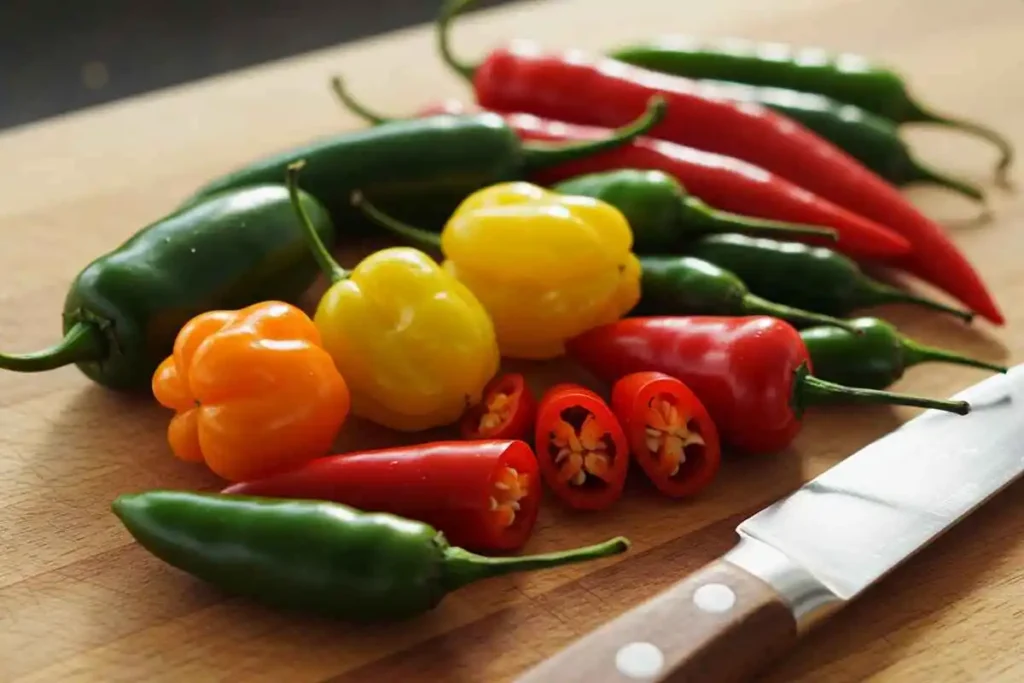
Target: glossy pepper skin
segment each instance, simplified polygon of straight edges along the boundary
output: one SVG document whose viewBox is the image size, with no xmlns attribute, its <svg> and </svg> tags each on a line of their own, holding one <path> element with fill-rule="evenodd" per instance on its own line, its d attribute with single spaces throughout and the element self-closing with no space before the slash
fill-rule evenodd
<svg viewBox="0 0 1024 683">
<path fill-rule="evenodd" d="M 569 355 L 597 376 L 611 383 L 629 374 L 648 371 L 660 372 L 683 381 L 707 408 L 724 443 L 747 453 L 770 453 L 785 449 L 799 433 L 805 408 L 816 403 L 872 403 L 928 407 L 964 414 L 971 408 L 966 402 L 934 400 L 833 384 L 814 377 L 808 352 L 797 330 L 781 320 L 762 316 L 736 317 L 633 317 L 591 330 L 568 342 Z"/>
<path fill-rule="evenodd" d="M 591 327 L 619 318 L 635 306 L 640 298 L 640 265 L 632 251 L 632 233 L 623 215 L 614 207 L 592 198 L 561 195 L 526 182 L 493 185 L 467 197 L 449 219 L 440 236 L 396 222 L 363 200 L 363 208 L 399 237 L 425 247 L 439 247 L 445 257 L 443 268 L 477 296 L 493 322 L 502 356 L 538 360 L 554 358 L 564 354 L 564 340 Z"/>
<path fill-rule="evenodd" d="M 649 129 L 664 111 L 664 103 L 652 102 L 650 110 L 636 121 L 603 139 L 563 145 L 537 145 L 522 141 L 501 117 L 488 113 L 466 117 L 439 116 L 415 120 L 397 121 L 366 129 L 338 134 L 262 159 L 215 180 L 198 190 L 187 204 L 226 190 L 262 183 L 280 183 L 289 165 L 304 160 L 310 165 L 304 177 L 304 188 L 326 206 L 336 226 L 346 235 L 372 234 L 375 226 L 351 207 L 350 196 L 356 189 L 374 197 L 385 209 L 404 219 L 439 226 L 468 194 L 494 183 L 521 179 L 533 170 L 618 146 Z"/>
<path fill-rule="evenodd" d="M 559 183 L 552 188 L 561 194 L 592 197 L 607 202 L 621 211 L 626 218 L 634 234 L 634 250 L 639 254 L 660 255 L 683 252 L 688 241 L 701 235 L 725 232 L 737 232 L 787 238 L 821 238 L 820 242 L 835 242 L 835 232 L 825 228 L 769 221 L 718 211 L 692 195 L 673 177 L 660 171 L 647 171 L 634 169 L 620 170 L 579 176 Z"/>
<path fill-rule="evenodd" d="M 417 431 L 456 423 L 467 407 L 480 401 L 484 387 L 497 372 L 500 360 L 493 324 L 475 294 L 423 252 L 405 247 L 383 249 L 365 258 L 350 272 L 341 269 L 323 246 L 297 199 L 301 162 L 288 168 L 288 184 L 310 248 L 331 284 L 318 303 L 314 319 L 326 348 L 351 390 L 353 414 L 398 431 Z"/>
<path fill-rule="evenodd" d="M 631 313 L 635 315 L 771 315 L 800 324 L 822 324 L 844 328 L 854 331 L 846 321 L 816 313 L 775 303 L 750 293 L 743 281 L 734 274 L 707 261 L 688 256 L 675 256 L 657 257 L 651 256 L 641 258 L 641 300 Z"/>
<path fill-rule="evenodd" d="M 904 336 L 891 324 L 874 317 L 863 317 L 850 321 L 862 334 L 856 335 L 819 326 L 802 330 L 800 334 L 807 348 L 817 376 L 825 380 L 853 386 L 875 389 L 886 389 L 900 379 L 907 368 L 925 362 L 942 362 L 1006 373 L 1007 367 L 965 357 L 946 350 L 924 345 Z"/>
<path fill-rule="evenodd" d="M 517 440 L 489 440 L 443 441 L 327 456 L 307 462 L 296 468 L 263 478 L 242 482 L 224 489 L 223 493 L 280 498 L 325 500 L 344 504 L 368 512 L 385 512 L 429 524 L 445 535 L 450 543 L 477 551 L 504 551 L 520 549 L 530 537 L 540 505 L 541 485 L 536 456 L 527 443 Z"/>
<path fill-rule="evenodd" d="M 22 355 L 0 354 L 0 369 L 34 373 L 74 364 L 91 380 L 112 389 L 135 392 L 150 391 L 153 372 L 172 351 L 176 335 L 191 318 L 208 310 L 240 308 L 272 298 L 293 304 L 315 280 L 318 272 L 315 261 L 307 250 L 285 187 L 264 185 L 222 194 L 163 218 L 138 232 L 116 249 L 90 262 L 73 281 L 65 300 L 63 314 L 64 340 L 47 350 Z M 328 245 L 334 244 L 333 225 L 323 206 L 305 192 L 299 197 L 318 235 Z"/>
<path fill-rule="evenodd" d="M 137 542 L 159 559 L 225 591 L 276 608 L 359 622 L 384 621 L 409 618 L 433 609 L 451 591 L 484 578 L 596 559 L 624 552 L 630 544 L 622 537 L 594 546 L 561 553 L 521 557 L 489 558 L 449 545 L 442 534 L 426 524 L 383 513 L 366 514 L 349 507 L 329 502 L 159 490 L 118 496 L 111 507 Z"/>
<path fill-rule="evenodd" d="M 734 38 L 727 38 L 711 41 L 683 35 L 663 36 L 649 43 L 622 47 L 609 52 L 615 59 L 660 72 L 693 78 L 714 79 L 814 93 L 860 108 L 896 123 L 932 123 L 966 131 L 986 139 L 999 149 L 1000 158 L 997 170 L 1003 179 L 1012 162 L 1013 150 L 1008 140 L 997 132 L 978 123 L 936 114 L 912 98 L 903 79 L 891 69 L 860 55 L 847 53 L 836 54 L 814 47 L 801 47 L 776 43 L 762 43 Z"/>
<path fill-rule="evenodd" d="M 204 462 L 215 473 L 230 482 L 269 474 L 326 454 L 345 421 L 350 407 L 349 390 L 328 353 L 322 348 L 320 336 L 312 320 L 298 308 L 282 302 L 269 301 L 235 311 L 221 310 L 205 312 L 187 323 L 176 338 L 173 354 L 160 365 L 152 379 L 153 392 L 158 402 L 176 412 L 168 428 L 168 440 L 174 454 L 185 461 Z"/>
<path fill-rule="evenodd" d="M 532 432 L 537 410 L 536 400 L 524 376 L 519 373 L 508 373 L 495 377 L 484 390 L 482 401 L 469 409 L 460 421 L 460 433 L 462 438 L 470 440 L 485 439 L 527 439 Z"/>
<path fill-rule="evenodd" d="M 1005 320 L 979 273 L 942 228 L 919 212 L 900 192 L 838 148 L 793 121 L 759 105 L 703 96 L 697 83 L 685 78 L 651 71 L 608 58 L 592 57 L 579 53 L 547 54 L 526 43 L 492 51 L 483 63 L 475 67 L 460 63 L 448 49 L 447 34 L 452 15 L 468 0 L 454 0 L 438 23 L 439 45 L 446 62 L 472 82 L 477 101 L 486 109 L 521 111 L 574 123 L 615 126 L 632 119 L 650 97 L 661 94 L 669 105 L 664 119 L 649 135 L 748 161 L 778 174 L 819 195 L 901 233 L 912 245 L 912 253 L 894 263 L 951 294 L 998 326 Z"/>
<path fill-rule="evenodd" d="M 531 172 L 530 179 L 543 185 L 549 185 L 582 176 L 628 169 L 661 171 L 674 178 L 694 196 L 721 210 L 744 216 L 789 223 L 817 225 L 835 231 L 838 237 L 837 250 L 856 258 L 885 258 L 909 253 L 910 243 L 898 234 L 832 203 L 770 172 L 741 160 L 647 137 L 640 137 L 618 147 L 583 158 L 561 163 Z M 522 113 L 504 113 L 503 118 L 523 139 L 544 143 L 582 142 L 606 137 L 610 131 L 605 128 L 572 124 Z M 336 82 L 337 96 L 346 107 L 368 122 L 379 124 L 392 120 L 365 107 Z M 477 109 L 455 99 L 426 106 L 417 116 L 429 116 L 443 111 L 460 116 Z"/>
<path fill-rule="evenodd" d="M 757 295 L 790 306 L 835 316 L 846 316 L 855 309 L 884 304 L 905 303 L 953 315 L 970 323 L 974 313 L 907 292 L 867 276 L 854 261 L 830 249 L 764 238 L 754 238 L 737 234 L 710 235 L 691 242 L 688 250 L 693 256 L 715 264 L 731 272 Z"/>
</svg>

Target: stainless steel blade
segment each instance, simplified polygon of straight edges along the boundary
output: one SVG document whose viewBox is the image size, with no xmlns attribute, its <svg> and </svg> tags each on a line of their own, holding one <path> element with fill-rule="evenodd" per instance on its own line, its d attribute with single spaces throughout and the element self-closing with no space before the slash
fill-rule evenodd
<svg viewBox="0 0 1024 683">
<path fill-rule="evenodd" d="M 737 528 L 743 542 L 726 558 L 762 576 L 793 600 L 808 603 L 794 606 L 799 618 L 823 603 L 849 601 L 1024 473 L 1024 365 L 1017 365 L 1006 375 L 993 376 L 955 396 L 970 402 L 973 409 L 966 417 L 928 410 L 881 439 L 860 450 L 788 496 L 746 520 Z M 765 545 L 781 554 L 774 570 L 765 559 Z M 820 584 L 814 597 L 813 583 Z"/>
</svg>

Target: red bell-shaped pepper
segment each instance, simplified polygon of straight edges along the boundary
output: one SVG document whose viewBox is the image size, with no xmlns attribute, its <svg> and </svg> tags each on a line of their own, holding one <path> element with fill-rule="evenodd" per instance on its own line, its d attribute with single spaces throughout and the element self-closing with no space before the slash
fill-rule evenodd
<svg viewBox="0 0 1024 683">
<path fill-rule="evenodd" d="M 635 372 L 658 371 L 682 380 L 707 408 L 724 442 L 741 450 L 754 453 L 774 452 L 786 448 L 798 434 L 805 407 L 819 403 L 872 403 L 926 407 L 964 414 L 971 409 L 966 402 L 938 400 L 843 386 L 813 377 L 809 354 L 798 332 L 786 322 L 766 316 L 734 317 L 695 316 L 691 317 L 633 317 L 598 327 L 568 341 L 568 355 L 599 377 L 611 382 Z"/>
<path fill-rule="evenodd" d="M 490 440 L 486 441 L 444 441 L 336 455 L 315 459 L 298 468 L 260 479 L 237 483 L 224 489 L 223 493 L 272 497 L 325 500 L 342 503 L 368 512 L 385 512 L 427 523 L 442 531 L 453 545 L 479 551 L 512 551 L 524 545 L 532 532 L 539 510 L 541 487 L 536 456 L 526 442 L 515 440 Z"/>
</svg>

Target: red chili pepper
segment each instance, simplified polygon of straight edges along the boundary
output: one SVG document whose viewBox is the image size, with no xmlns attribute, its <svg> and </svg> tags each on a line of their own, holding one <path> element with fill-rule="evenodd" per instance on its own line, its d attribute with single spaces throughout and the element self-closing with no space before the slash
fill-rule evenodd
<svg viewBox="0 0 1024 683">
<path fill-rule="evenodd" d="M 897 262 L 901 267 L 948 292 L 996 324 L 1005 320 L 977 272 L 939 226 L 924 216 L 894 188 L 838 148 L 787 117 L 754 103 L 740 103 L 706 95 L 697 81 L 644 69 L 611 59 L 575 51 L 561 54 L 546 54 L 535 45 L 524 43 L 493 51 L 479 67 L 461 63 L 448 50 L 448 29 L 452 16 L 469 1 L 453 1 L 438 23 L 439 43 L 445 61 L 472 82 L 478 103 L 488 110 L 525 112 L 569 122 L 614 127 L 633 120 L 644 111 L 650 96 L 661 93 L 668 105 L 665 117 L 651 136 L 746 160 L 770 170 L 827 199 L 896 230 L 911 242 L 912 252 Z"/>
<path fill-rule="evenodd" d="M 480 439 L 526 439 L 531 432 L 536 415 L 536 402 L 523 374 L 511 373 L 496 377 L 485 387 L 482 401 L 468 410 L 460 424 L 460 431 L 463 438 L 471 440 Z"/>
<path fill-rule="evenodd" d="M 625 483 L 629 462 L 629 446 L 621 426 L 607 403 L 595 393 L 579 385 L 564 383 L 551 387 L 541 399 L 537 415 L 535 445 L 540 471 L 546 483 L 559 498 L 573 508 L 585 510 L 606 509 L 620 498 Z"/>
<path fill-rule="evenodd" d="M 592 329 L 567 343 L 568 355 L 599 377 L 611 382 L 632 373 L 650 371 L 662 372 L 683 381 L 705 405 L 724 443 L 752 453 L 775 452 L 786 448 L 798 434 L 805 407 L 819 403 L 872 403 L 918 406 L 965 414 L 970 408 L 965 402 L 938 400 L 843 386 L 814 377 L 808 352 L 797 330 L 779 319 L 763 316 L 737 317 L 696 316 L 692 317 L 640 317 L 626 319 Z"/>
<path fill-rule="evenodd" d="M 630 446 L 631 457 L 638 463 L 658 490 L 664 494 L 676 498 L 694 495 L 710 484 L 719 470 L 720 460 L 719 432 L 703 404 L 682 381 L 659 372 L 640 372 L 626 375 L 616 382 L 612 391 L 612 408 L 624 430 Z"/>
<path fill-rule="evenodd" d="M 515 440 L 489 440 L 485 441 L 444 441 L 328 456 L 310 461 L 298 468 L 265 478 L 239 483 L 224 489 L 223 493 L 290 498 L 327 500 L 342 503 L 365 511 L 389 513 L 427 523 L 442 531 L 453 545 L 481 551 L 502 551 L 519 549 L 530 536 L 539 510 L 541 487 L 536 456 L 526 442 Z"/>
</svg>

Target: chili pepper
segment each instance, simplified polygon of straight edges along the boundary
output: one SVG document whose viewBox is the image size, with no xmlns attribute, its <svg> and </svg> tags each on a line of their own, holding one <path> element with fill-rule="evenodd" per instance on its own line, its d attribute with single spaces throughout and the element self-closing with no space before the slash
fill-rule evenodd
<svg viewBox="0 0 1024 683">
<path fill-rule="evenodd" d="M 798 239 L 812 237 L 836 241 L 836 231 L 824 228 L 769 221 L 718 211 L 687 192 L 677 180 L 664 172 L 633 169 L 623 169 L 614 171 L 579 176 L 555 185 L 553 189 L 561 194 L 592 197 L 607 202 L 621 211 L 626 218 L 634 234 L 636 253 L 655 255 L 680 252 L 691 238 L 704 234 L 726 232 L 739 232 Z"/>
<path fill-rule="evenodd" d="M 827 248 L 733 234 L 707 236 L 691 243 L 687 249 L 693 256 L 713 263 L 732 272 L 755 294 L 786 305 L 836 316 L 845 316 L 858 308 L 894 303 L 906 303 L 957 316 L 967 322 L 973 320 L 973 313 L 907 292 L 867 276 L 853 260 Z"/>
<path fill-rule="evenodd" d="M 779 319 L 762 316 L 738 317 L 708 317 L 664 317 L 630 318 L 595 328 L 567 343 L 568 355 L 600 378 L 611 382 L 631 373 L 649 371 L 662 372 L 683 381 L 705 405 L 718 429 L 722 442 L 749 453 L 777 452 L 787 447 L 798 434 L 806 407 L 820 403 L 856 403 L 916 406 L 966 414 L 971 408 L 965 401 L 947 401 L 844 386 L 814 377 L 809 354 L 797 330 Z"/>
<path fill-rule="evenodd" d="M 665 495 L 676 498 L 695 495 L 708 486 L 718 472 L 720 463 L 720 448 L 718 432 L 705 407 L 687 386 L 678 379 L 656 372 L 642 372 L 626 375 L 615 382 L 612 391 L 612 408 L 626 435 L 632 458 L 636 460 L 657 489 Z"/>
<path fill-rule="evenodd" d="M 405 247 L 384 249 L 364 258 L 351 272 L 342 269 L 327 251 L 298 201 L 298 175 L 303 162 L 287 167 L 287 185 L 310 248 L 331 284 L 319 301 L 314 318 L 325 346 L 351 389 L 353 414 L 399 431 L 418 431 L 457 422 L 467 407 L 481 401 L 483 388 L 497 372 L 500 360 L 493 326 L 484 308 L 470 290 L 421 251 Z"/>
<path fill-rule="evenodd" d="M 535 448 L 541 474 L 549 488 L 565 503 L 574 509 L 595 511 L 608 508 L 621 497 L 629 467 L 629 443 L 618 420 L 606 402 L 594 392 L 577 384 L 563 383 L 552 387 L 541 397 L 535 431 Z"/>
<path fill-rule="evenodd" d="M 537 459 L 528 444 L 519 440 L 481 440 L 477 441 L 444 441 L 328 456 L 310 461 L 294 469 L 270 477 L 242 482 L 224 489 L 223 493 L 297 499 L 314 499 L 337 502 L 368 512 L 385 512 L 429 524 L 445 535 L 450 543 L 476 550 L 515 550 L 524 545 L 532 532 L 539 508 L 541 491 Z"/>
<path fill-rule="evenodd" d="M 666 36 L 650 43 L 622 47 L 609 52 L 615 59 L 659 72 L 688 77 L 725 80 L 760 86 L 771 86 L 822 95 L 856 106 L 897 123 L 931 123 L 962 130 L 987 140 L 998 148 L 1001 156 L 996 170 L 1003 181 L 1014 157 L 1012 146 L 1004 136 L 978 123 L 936 114 L 912 98 L 903 79 L 890 68 L 872 62 L 864 56 L 848 53 L 834 54 L 815 47 L 799 47 L 776 43 L 760 43 L 733 38 L 709 41 L 686 36 Z"/>
<path fill-rule="evenodd" d="M 900 136 L 897 126 L 890 121 L 853 105 L 843 103 L 821 95 L 779 88 L 759 87 L 720 81 L 701 81 L 699 86 L 707 95 L 743 102 L 755 102 L 793 119 L 846 152 L 884 179 L 900 187 L 920 183 L 933 184 L 956 192 L 985 205 L 986 197 L 982 190 L 964 180 L 949 176 L 929 167 L 916 159 Z"/>
<path fill-rule="evenodd" d="M 263 476 L 326 454 L 349 413 L 350 397 L 346 383 L 323 348 L 316 326 L 302 310 L 282 302 L 268 301 L 234 311 L 218 310 L 204 313 L 190 320 L 176 337 L 173 353 L 160 364 L 152 379 L 152 390 L 159 403 L 176 412 L 168 428 L 168 440 L 174 454 L 185 461 L 204 462 L 214 473 L 230 481 Z"/>
<path fill-rule="evenodd" d="M 816 376 L 828 381 L 872 389 L 885 389 L 901 378 L 907 368 L 925 362 L 943 362 L 1006 373 L 1007 367 L 969 358 L 941 349 L 921 344 L 903 335 L 891 324 L 874 317 L 861 317 L 850 322 L 862 333 L 858 335 L 821 326 L 802 330 L 800 334 L 809 353 Z"/>
<path fill-rule="evenodd" d="M 422 247 L 440 249 L 445 257 L 443 267 L 478 297 L 493 322 L 502 356 L 537 360 L 558 357 L 564 353 L 564 340 L 596 325 L 619 318 L 633 308 L 640 299 L 640 265 L 630 250 L 633 234 L 619 210 L 594 198 L 563 196 L 525 182 L 495 184 L 471 195 L 456 209 L 440 235 L 404 224 L 381 212 L 360 195 L 354 199 L 378 224 L 402 239 Z"/>
<path fill-rule="evenodd" d="M 641 257 L 641 301 L 631 313 L 635 315 L 769 315 L 804 324 L 824 324 L 854 331 L 848 322 L 832 317 L 776 303 L 750 293 L 743 281 L 733 273 L 705 260 L 687 256 Z"/>
<path fill-rule="evenodd" d="M 525 439 L 532 430 L 536 414 L 536 401 L 523 375 L 518 373 L 510 373 L 494 378 L 484 390 L 482 402 L 468 409 L 460 424 L 460 431 L 463 439 Z"/>
<path fill-rule="evenodd" d="M 0 354 L 0 369 L 37 373 L 73 364 L 93 381 L 116 390 L 150 391 L 153 372 L 171 351 L 180 328 L 193 317 L 208 310 L 241 308 L 270 298 L 292 303 L 317 279 L 316 263 L 306 249 L 285 189 L 279 185 L 252 187 L 216 196 L 163 218 L 140 231 L 117 248 L 91 262 L 75 278 L 64 301 L 62 340 L 47 350 L 20 355 Z M 325 208 L 304 192 L 300 198 L 319 236 L 329 245 L 334 244 L 333 227 Z"/>
<path fill-rule="evenodd" d="M 563 552 L 519 557 L 484 557 L 451 545 L 432 526 L 384 513 L 366 513 L 332 502 L 159 490 L 118 496 L 111 508 L 138 543 L 161 560 L 227 592 L 274 607 L 360 622 L 408 618 L 434 609 L 449 592 L 482 579 L 521 571 L 538 570 L 617 555 L 628 549 L 629 541 L 621 536 L 596 545 Z"/>
<path fill-rule="evenodd" d="M 642 136 L 620 147 L 585 158 L 559 164 L 529 173 L 532 180 L 547 185 L 592 173 L 624 169 L 657 170 L 669 174 L 696 197 L 719 209 L 746 216 L 785 222 L 823 226 L 834 230 L 838 236 L 837 250 L 857 258 L 885 258 L 909 253 L 910 243 L 902 236 L 815 195 L 766 170 L 736 159 Z M 547 143 L 594 140 L 608 135 L 608 129 L 570 124 L 521 113 L 503 114 L 504 121 L 524 140 Z M 359 104 L 344 88 L 340 80 L 334 79 L 336 95 L 348 109 L 369 122 L 379 124 L 391 120 Z M 419 115 L 426 115 L 443 107 L 455 115 L 463 113 L 469 107 L 453 99 L 440 104 L 428 106 Z"/>
<path fill-rule="evenodd" d="M 668 103 L 665 119 L 650 132 L 652 136 L 744 159 L 786 177 L 809 190 L 902 233 L 912 244 L 913 252 L 898 261 L 900 267 L 950 293 L 995 324 L 1005 322 L 990 292 L 971 264 L 939 226 L 920 213 L 901 193 L 831 144 L 783 116 L 752 103 L 739 103 L 702 96 L 697 85 L 688 79 L 654 72 L 608 58 L 591 58 L 580 53 L 544 54 L 534 45 L 518 45 L 494 51 L 480 67 L 462 64 L 451 54 L 448 44 L 448 30 L 453 14 L 469 0 L 450 2 L 437 27 L 442 56 L 453 67 L 472 81 L 478 102 L 486 109 L 522 111 L 576 123 L 614 126 L 634 116 L 638 108 L 653 94 L 662 94 Z"/>
<path fill-rule="evenodd" d="M 523 142 L 500 117 L 490 113 L 460 117 L 442 116 L 394 122 L 364 130 L 346 132 L 265 158 L 213 181 L 199 190 L 189 202 L 229 189 L 265 182 L 280 182 L 289 165 L 303 159 L 310 164 L 303 181 L 307 191 L 325 204 L 337 226 L 344 226 L 345 235 L 372 234 L 373 225 L 351 207 L 350 196 L 356 189 L 371 195 L 390 212 L 407 220 L 433 225 L 443 223 L 461 201 L 472 192 L 495 183 L 519 179 L 534 170 L 619 146 L 652 128 L 665 114 L 664 100 L 654 96 L 646 112 L 634 122 L 599 139 L 556 145 Z"/>
</svg>

